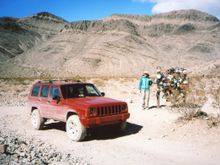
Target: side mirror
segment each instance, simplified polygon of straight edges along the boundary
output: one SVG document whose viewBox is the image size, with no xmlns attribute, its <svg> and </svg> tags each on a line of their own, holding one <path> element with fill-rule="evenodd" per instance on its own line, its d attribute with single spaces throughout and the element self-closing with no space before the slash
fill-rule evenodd
<svg viewBox="0 0 220 165">
<path fill-rule="evenodd" d="M 103 92 L 101 92 L 101 96 L 105 96 L 105 93 Z"/>
<path fill-rule="evenodd" d="M 61 99 L 61 97 L 60 96 L 54 96 L 53 99 L 54 100 L 58 101 L 57 102 L 58 104 L 59 102 Z"/>
</svg>

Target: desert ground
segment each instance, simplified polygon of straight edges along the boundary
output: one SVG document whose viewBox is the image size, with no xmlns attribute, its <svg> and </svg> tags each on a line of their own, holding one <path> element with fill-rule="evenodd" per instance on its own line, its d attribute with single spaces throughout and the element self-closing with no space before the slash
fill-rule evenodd
<svg viewBox="0 0 220 165">
<path fill-rule="evenodd" d="M 141 105 L 141 96 L 137 88 L 138 78 L 96 78 L 92 79 L 84 79 L 83 81 L 95 83 L 100 90 L 105 92 L 107 97 L 123 100 L 127 102 L 131 116 L 128 120 L 128 125 L 124 133 L 114 133 L 111 128 L 101 128 L 91 131 L 86 139 L 81 142 L 73 142 L 67 136 L 65 130 L 65 124 L 52 121 L 47 122 L 44 129 L 40 131 L 34 130 L 31 125 L 29 112 L 26 106 L 26 99 L 31 86 L 36 80 L 1 79 L 0 83 L 1 87 L 0 96 L 0 118 L 1 122 L 0 129 L 0 144 L 7 144 L 7 153 L 0 153 L 0 164 L 92 164 L 96 165 L 111 164 L 128 164 L 171 165 L 204 164 L 215 165 L 219 164 L 220 159 L 219 155 L 220 151 L 220 138 L 219 115 L 220 111 L 217 105 L 215 98 L 214 92 L 206 93 L 210 90 L 208 85 L 203 85 L 210 81 L 205 78 L 200 78 L 199 85 L 192 87 L 197 90 L 191 92 L 190 100 L 195 104 L 202 106 L 190 107 L 174 107 L 162 98 L 162 108 L 156 108 L 155 85 L 151 89 L 150 110 L 142 110 Z M 192 79 L 194 82 L 199 77 Z M 195 113 L 199 111 L 205 112 L 203 113 Z M 220 85 L 216 83 L 216 88 Z M 213 85 L 212 89 L 215 89 Z"/>
</svg>

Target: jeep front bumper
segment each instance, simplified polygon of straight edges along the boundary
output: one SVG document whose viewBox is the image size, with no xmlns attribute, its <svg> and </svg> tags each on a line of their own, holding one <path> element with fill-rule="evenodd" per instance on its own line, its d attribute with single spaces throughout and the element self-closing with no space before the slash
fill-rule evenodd
<svg viewBox="0 0 220 165">
<path fill-rule="evenodd" d="M 130 114 L 128 113 L 121 113 L 123 114 L 119 114 L 110 116 L 96 117 L 81 119 L 81 121 L 85 128 L 89 128 L 94 127 L 108 125 L 115 124 L 126 121 L 130 116 Z"/>
</svg>

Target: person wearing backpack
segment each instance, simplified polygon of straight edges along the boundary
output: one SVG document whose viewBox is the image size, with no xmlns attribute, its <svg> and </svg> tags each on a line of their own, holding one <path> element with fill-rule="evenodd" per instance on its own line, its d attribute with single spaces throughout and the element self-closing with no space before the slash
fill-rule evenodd
<svg viewBox="0 0 220 165">
<path fill-rule="evenodd" d="M 143 75 L 141 77 L 139 81 L 139 88 L 140 92 L 142 95 L 142 106 L 143 110 L 147 108 L 148 109 L 149 109 L 149 105 L 150 93 L 150 88 L 153 82 L 152 81 L 150 78 L 150 77 L 147 71 L 145 71 Z"/>
</svg>

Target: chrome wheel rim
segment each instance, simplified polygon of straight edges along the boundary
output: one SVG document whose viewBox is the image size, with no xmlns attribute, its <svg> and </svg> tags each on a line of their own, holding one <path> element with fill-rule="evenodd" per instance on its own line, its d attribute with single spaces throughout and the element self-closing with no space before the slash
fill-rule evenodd
<svg viewBox="0 0 220 165">
<path fill-rule="evenodd" d="M 68 126 L 68 132 L 71 137 L 75 139 L 76 138 L 77 138 L 79 131 L 79 125 L 73 121 L 69 121 Z"/>
<path fill-rule="evenodd" d="M 33 112 L 32 115 L 32 124 L 35 128 L 37 124 L 37 116 L 36 112 Z"/>
</svg>

